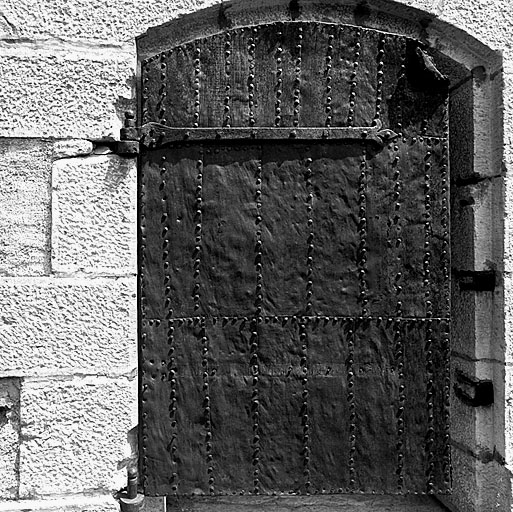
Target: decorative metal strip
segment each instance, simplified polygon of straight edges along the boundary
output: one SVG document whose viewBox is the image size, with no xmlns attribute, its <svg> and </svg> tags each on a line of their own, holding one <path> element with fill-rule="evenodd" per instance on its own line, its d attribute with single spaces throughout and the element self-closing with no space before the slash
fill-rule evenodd
<svg viewBox="0 0 513 512">
<path fill-rule="evenodd" d="M 367 199 L 367 172 L 366 151 L 364 149 L 360 163 L 360 173 L 358 185 L 358 203 L 359 207 L 358 220 L 358 229 L 360 240 L 357 255 L 359 290 L 359 302 L 361 305 L 362 316 L 366 317 L 370 314 L 367 308 L 368 302 L 367 291 L 368 293 L 367 272 L 367 213 L 366 209 Z"/>
<path fill-rule="evenodd" d="M 281 113 L 281 98 L 283 90 L 283 69 L 282 65 L 283 45 L 283 30 L 276 31 L 277 39 L 277 48 L 275 53 L 276 67 L 276 88 L 275 111 L 275 126 L 280 127 L 282 122 Z"/>
<path fill-rule="evenodd" d="M 310 437 L 309 422 L 308 399 L 308 339 L 306 326 L 306 322 L 300 322 L 299 327 L 299 332 L 301 348 L 301 356 L 300 363 L 302 375 L 302 400 L 301 413 L 303 433 L 302 444 L 303 466 L 303 473 L 305 480 L 305 490 L 307 494 L 309 494 L 311 485 L 310 476 Z"/>
<path fill-rule="evenodd" d="M 354 360 L 356 329 L 356 322 L 352 321 L 348 333 L 347 343 L 348 345 L 348 356 L 346 361 L 347 373 L 347 383 L 348 391 L 347 398 L 349 409 L 349 455 L 348 459 L 349 481 L 349 490 L 353 491 L 356 490 L 356 474 L 355 465 L 356 443 L 356 435 L 357 431 L 356 422 L 356 408 L 354 388 L 355 383 Z"/>
<path fill-rule="evenodd" d="M 294 87 L 293 102 L 294 100 L 293 109 L 293 126 L 297 128 L 299 124 L 301 94 L 300 86 L 301 84 L 301 75 L 302 53 L 303 27 L 299 26 L 298 31 L 296 48 L 297 54 L 295 65 L 295 76 Z"/>
<path fill-rule="evenodd" d="M 231 115 L 230 111 L 231 93 L 231 87 L 230 82 L 232 70 L 231 67 L 231 57 L 232 49 L 231 32 L 226 30 L 225 35 L 225 48 L 224 55 L 225 59 L 224 63 L 226 84 L 225 88 L 224 109 L 224 114 L 223 127 L 231 127 Z"/>
<path fill-rule="evenodd" d="M 356 28 L 355 41 L 355 50 L 353 64 L 353 70 L 350 77 L 351 83 L 350 81 L 349 104 L 349 110 L 347 120 L 347 126 L 354 126 L 354 118 L 356 102 L 357 77 L 357 73 L 359 65 L 360 51 L 361 45 L 360 41 L 361 37 L 361 30 Z"/>
<path fill-rule="evenodd" d="M 249 118 L 249 126 L 252 127 L 254 126 L 256 122 L 254 108 L 255 110 L 254 94 L 255 96 L 255 57 L 256 45 L 258 30 L 255 26 L 255 28 L 251 29 L 251 36 L 248 42 L 248 57 L 249 65 L 248 88 L 248 96 Z"/>
<path fill-rule="evenodd" d="M 328 38 L 328 44 L 326 52 L 326 59 L 325 57 L 326 65 L 325 69 L 326 85 L 325 90 L 326 94 L 325 105 L 326 118 L 325 125 L 326 127 L 330 127 L 332 122 L 332 108 L 331 104 L 332 100 L 332 77 L 331 73 L 333 65 L 333 47 L 334 35 L 329 33 Z"/>
<path fill-rule="evenodd" d="M 381 129 L 381 124 L 377 123 L 374 127 L 301 128 L 198 128 L 192 129 L 167 127 L 156 123 L 148 123 L 141 128 L 141 144 L 149 148 L 154 148 L 162 146 L 168 143 L 176 142 L 210 140 L 312 140 L 345 140 L 373 144 L 380 147 L 397 137 L 396 133 L 388 129 Z"/>
<path fill-rule="evenodd" d="M 377 64 L 376 101 L 376 106 L 375 115 L 374 119 L 373 124 L 377 123 L 381 116 L 381 109 L 383 89 L 384 65 L 385 47 L 386 41 L 386 37 L 383 33 L 378 44 Z"/>
<path fill-rule="evenodd" d="M 199 126 L 200 108 L 200 75 L 201 71 L 200 58 L 201 51 L 199 47 L 197 47 L 194 52 L 194 114 L 193 127 L 196 128 Z"/>
</svg>

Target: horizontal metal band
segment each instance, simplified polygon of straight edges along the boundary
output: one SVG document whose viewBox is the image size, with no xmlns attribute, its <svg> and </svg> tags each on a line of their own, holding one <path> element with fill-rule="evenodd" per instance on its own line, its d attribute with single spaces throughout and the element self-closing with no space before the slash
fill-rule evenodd
<svg viewBox="0 0 513 512">
<path fill-rule="evenodd" d="M 374 127 L 352 127 L 320 128 L 313 127 L 305 128 L 193 128 L 174 128 L 156 123 L 145 124 L 141 129 L 141 137 L 140 141 L 143 146 L 150 149 L 174 142 L 230 140 L 260 141 L 264 140 L 343 141 L 370 142 L 382 147 L 387 143 L 398 137 L 398 134 L 389 129 L 383 129 L 379 121 Z"/>
</svg>

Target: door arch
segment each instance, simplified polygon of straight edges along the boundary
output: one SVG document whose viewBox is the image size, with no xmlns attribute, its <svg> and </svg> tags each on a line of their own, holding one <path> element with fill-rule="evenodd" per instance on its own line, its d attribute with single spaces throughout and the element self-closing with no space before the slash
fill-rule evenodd
<svg viewBox="0 0 513 512">
<path fill-rule="evenodd" d="M 266 171 L 263 161 L 281 168 L 285 162 L 296 162 L 297 170 L 315 173 L 306 163 L 310 158 L 313 166 L 326 167 L 326 161 L 338 162 L 343 159 L 329 153 L 345 150 L 347 158 L 358 148 L 363 171 L 353 179 L 354 189 L 365 187 L 364 198 L 354 201 L 355 232 L 359 238 L 353 251 L 354 275 L 361 271 L 365 277 L 354 282 L 356 310 L 341 310 L 339 305 L 330 310 L 328 304 L 316 310 L 306 302 L 303 309 L 271 311 L 269 299 L 267 306 L 253 304 L 254 310 L 235 313 L 220 307 L 212 309 L 211 304 L 219 305 L 219 297 L 212 298 L 205 304 L 191 292 L 180 298 L 180 303 L 190 302 L 191 310 L 170 320 L 176 322 L 197 322 L 197 340 L 207 338 L 204 345 L 198 345 L 199 351 L 211 348 L 211 339 L 204 334 L 210 329 L 214 330 L 214 320 L 222 324 L 225 318 L 248 319 L 248 323 L 261 316 L 264 324 L 286 316 L 297 322 L 297 347 L 301 346 L 301 336 L 309 337 L 310 322 L 332 322 L 354 334 L 355 322 L 377 322 L 371 328 L 387 330 L 392 325 L 392 339 L 411 322 L 421 320 L 430 326 L 439 321 L 440 331 L 434 336 L 441 341 L 436 355 L 428 347 L 432 341 L 420 334 L 421 345 L 441 364 L 442 371 L 434 377 L 432 364 L 423 352 L 416 355 L 426 363 L 420 369 L 426 384 L 421 393 L 424 409 L 434 411 L 436 401 L 437 417 L 428 412 L 423 421 L 426 432 L 432 432 L 436 422 L 437 468 L 431 467 L 433 455 L 425 448 L 422 473 L 427 470 L 428 476 L 414 488 L 404 484 L 404 466 L 398 461 L 405 455 L 394 449 L 394 476 L 385 486 L 375 486 L 376 474 L 369 476 L 366 484 L 349 477 L 356 471 L 350 462 L 357 448 L 350 432 L 346 458 L 346 473 L 343 486 L 332 485 L 328 492 L 353 491 L 382 492 L 445 492 L 449 487 L 449 461 L 448 444 L 440 441 L 448 432 L 448 326 L 450 314 L 448 276 L 448 182 L 447 152 L 448 146 L 448 84 L 436 67 L 445 67 L 448 63 L 441 58 L 434 63 L 425 45 L 409 38 L 349 25 L 314 22 L 282 22 L 230 29 L 158 53 L 142 62 L 141 73 L 143 84 L 140 114 L 145 124 L 143 131 L 142 191 L 145 195 L 153 185 L 155 191 L 163 187 L 165 197 L 170 192 L 168 178 L 174 169 L 183 168 L 182 163 L 173 161 L 171 154 L 190 155 L 179 162 L 189 159 L 195 162 L 190 184 L 205 179 L 206 172 L 224 166 L 215 160 L 233 163 L 233 154 L 246 155 L 253 174 Z M 405 293 L 403 285 L 394 281 L 401 270 L 390 266 L 379 250 L 379 242 L 373 248 L 381 268 L 393 268 L 394 279 L 384 278 L 374 271 L 369 286 L 366 266 L 368 262 L 362 249 L 368 241 L 358 225 L 369 224 L 367 206 L 380 209 L 387 200 L 384 193 L 379 197 L 375 180 L 369 179 L 369 169 L 389 169 L 382 174 L 388 179 L 390 192 L 396 195 L 402 184 L 400 179 L 394 179 L 393 163 L 398 155 L 401 164 L 418 170 L 422 185 L 416 192 L 422 191 L 422 216 L 428 214 L 434 204 L 439 206 L 436 217 L 438 224 L 434 229 L 424 221 L 421 238 L 440 245 L 427 251 L 423 248 L 421 262 L 412 273 L 404 280 L 411 288 L 406 308 L 415 303 L 415 287 L 424 291 L 425 276 L 432 276 L 432 269 L 439 273 L 438 281 L 430 293 L 440 299 L 435 306 L 426 306 L 431 300 L 417 298 L 426 307 L 434 307 L 436 311 L 398 312 L 390 308 L 390 297 L 397 299 L 396 292 Z M 143 336 L 152 340 L 141 345 L 154 348 L 162 341 L 169 342 L 166 303 L 172 301 L 180 287 L 170 287 L 167 297 L 164 283 L 175 279 L 163 270 L 164 263 L 155 259 L 154 264 L 163 268 L 152 277 L 144 253 L 141 260 L 144 271 L 142 275 L 143 307 L 153 308 L 151 303 L 162 305 L 160 311 L 154 310 L 143 319 Z M 145 356 L 143 352 L 143 383 L 155 390 L 155 375 L 169 382 L 169 361 L 164 357 Z M 389 211 L 379 212 L 384 223 L 369 227 L 374 235 L 389 231 L 381 240 L 385 247 L 401 238 L 394 230 L 393 217 Z M 311 457 L 304 454 L 315 427 L 308 425 L 311 430 L 297 434 L 303 438 L 298 445 L 303 453 L 299 462 L 302 469 L 310 464 Z M 354 360 L 347 351 L 334 363 L 344 367 L 344 378 L 348 386 Z M 307 485 L 306 477 L 302 488 L 265 488 L 260 492 L 291 492 L 324 491 Z M 300 288 L 316 296 L 307 276 L 315 270 L 306 265 Z M 262 357 L 260 346 L 251 352 L 254 341 L 249 333 L 247 339 L 248 359 Z M 143 395 L 143 428 L 152 424 L 145 406 L 152 399 Z M 317 185 L 305 179 L 305 188 L 297 192 L 308 198 Z M 394 418 L 394 439 L 400 439 L 402 420 L 400 415 Z M 404 348 L 394 340 L 396 352 L 391 356 L 396 364 Z M 329 185 L 312 195 L 312 204 L 329 191 Z M 182 289 L 205 289 L 205 283 L 191 282 Z M 439 263 L 438 268 L 423 257 L 434 252 Z M 431 379 L 438 387 L 435 401 L 428 390 Z M 188 190 L 189 197 L 205 206 L 204 198 Z M 392 247 L 392 251 L 402 252 L 412 239 L 399 241 L 399 251 Z M 154 158 L 167 157 L 166 147 L 172 162 L 163 165 Z M 150 391 L 157 400 L 155 410 L 163 403 L 161 393 Z M 143 206 L 144 231 L 149 234 L 149 221 Z M 349 399 L 348 417 L 359 412 Z M 372 300 L 382 292 L 383 310 Z M 308 216 L 310 205 L 305 201 L 305 226 L 311 220 Z M 251 215 L 258 216 L 258 201 L 254 199 Z M 165 362 L 159 374 L 151 361 Z M 312 391 L 307 386 L 300 385 L 296 394 Z M 395 410 L 399 412 L 400 394 L 393 399 Z M 377 362 L 372 360 L 363 363 L 363 371 Z M 247 183 L 240 181 L 229 189 L 243 188 Z M 404 374 L 395 381 L 396 390 L 400 389 Z M 344 285 L 340 288 L 351 289 L 351 284 L 336 276 Z M 424 435 L 423 446 L 436 443 Z M 163 234 L 155 232 L 155 239 L 164 243 Z M 154 200 L 156 205 L 163 198 L 160 190 Z M 261 450 L 252 437 L 248 445 Z M 253 481 L 247 491 L 252 492 L 258 487 Z M 353 78 L 356 69 L 356 76 L 366 77 L 359 83 Z M 258 287 L 258 270 L 253 267 L 254 277 Z M 266 248 L 266 240 L 255 240 L 262 247 Z M 142 442 L 144 473 L 144 453 L 149 447 Z M 308 250 L 309 234 L 305 232 L 305 244 Z M 167 432 L 163 439 L 172 439 L 173 433 Z M 247 404 L 254 404 L 255 397 L 248 397 Z M 344 345 L 350 348 L 352 342 L 345 338 Z M 366 450 L 359 447 L 361 461 Z M 229 163 L 223 176 L 230 176 Z M 346 400 L 351 394 L 346 387 L 344 394 Z M 208 486 L 202 492 L 217 492 Z M 349 432 L 358 426 L 348 423 Z M 168 82 L 175 83 L 171 90 L 166 87 Z M 259 191 L 255 181 L 252 185 L 255 193 Z M 261 333 L 251 329 L 256 334 L 260 344 Z M 159 287 L 164 295 L 153 294 Z M 366 59 L 357 54 L 368 51 Z M 194 253 L 194 247 L 189 247 L 186 253 Z M 209 150 L 212 155 L 228 155 L 205 157 Z M 367 386 L 360 382 L 360 392 Z M 212 477 L 207 463 L 207 477 Z M 435 179 L 434 193 L 430 180 Z M 306 356 L 297 352 L 300 361 Z M 208 276 L 211 284 L 216 276 Z M 191 268 L 192 276 L 199 269 Z M 281 154 L 268 157 L 269 152 Z M 402 318 L 410 318 L 401 325 Z M 144 175 L 150 180 L 145 184 Z"/>
</svg>

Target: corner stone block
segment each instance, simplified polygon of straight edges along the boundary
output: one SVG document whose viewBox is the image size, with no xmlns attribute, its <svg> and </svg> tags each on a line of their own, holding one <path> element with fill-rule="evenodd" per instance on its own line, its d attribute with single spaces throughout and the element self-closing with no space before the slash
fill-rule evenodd
<svg viewBox="0 0 513 512">
<path fill-rule="evenodd" d="M 20 499 L 104 490 L 114 491 L 126 486 L 126 462 L 129 449 L 127 445 L 127 433 L 137 422 L 137 379 L 96 377 L 75 378 L 67 381 L 49 380 L 26 380 L 22 386 L 21 397 Z"/>
<path fill-rule="evenodd" d="M 16 278 L 0 280 L 0 376 L 28 376 L 90 374 L 114 375 L 127 374 L 137 367 L 136 318 L 136 277 L 123 279 L 103 278 L 85 280 L 42 278 L 36 280 Z"/>
<path fill-rule="evenodd" d="M 19 453 L 20 400 L 20 379 L 0 379 L 0 499 L 16 499 L 18 490 L 18 472 L 17 461 Z"/>
<path fill-rule="evenodd" d="M 2 185 L 0 189 L 0 276 L 38 276 L 50 274 L 50 226 L 51 211 L 50 207 L 51 193 L 50 189 L 51 175 L 51 143 L 38 139 L 0 139 L 0 178 Z"/>
<path fill-rule="evenodd" d="M 133 95 L 131 83 L 134 79 L 135 54 L 110 51 L 72 54 L 72 46 L 69 51 L 38 53 L 37 48 L 30 48 L 23 53 L 11 55 L 0 54 L 0 64 L 2 71 L 0 75 L 0 137 L 42 137 L 96 139 L 107 137 L 118 137 L 123 113 L 129 107 L 133 108 Z"/>
<path fill-rule="evenodd" d="M 58 160 L 53 165 L 52 266 L 52 271 L 60 273 L 80 272 L 93 273 L 106 273 L 112 275 L 136 274 L 136 160 L 112 155 L 95 155 L 90 157 Z"/>
</svg>

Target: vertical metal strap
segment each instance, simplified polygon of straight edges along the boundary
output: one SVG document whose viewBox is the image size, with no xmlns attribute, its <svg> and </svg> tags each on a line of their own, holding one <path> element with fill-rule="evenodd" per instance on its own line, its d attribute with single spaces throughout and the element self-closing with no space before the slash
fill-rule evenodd
<svg viewBox="0 0 513 512">
<path fill-rule="evenodd" d="M 302 55 L 303 29 L 300 25 L 297 30 L 298 30 L 296 48 L 295 76 L 294 84 L 293 103 L 293 126 L 298 128 L 299 124 L 300 114 L 301 90 L 301 75 Z"/>
<path fill-rule="evenodd" d="M 275 52 L 276 74 L 276 87 L 275 110 L 275 126 L 280 127 L 282 123 L 281 109 L 281 105 L 282 101 L 281 98 L 283 91 L 283 68 L 282 64 L 283 48 L 283 30 L 276 31 L 277 39 L 277 47 Z"/>
<path fill-rule="evenodd" d="M 386 37 L 383 33 L 378 44 L 377 65 L 376 88 L 376 95 L 375 114 L 374 119 L 372 123 L 373 126 L 376 126 L 380 120 L 381 114 L 381 109 L 383 89 L 384 65 L 385 48 L 386 42 Z"/>
<path fill-rule="evenodd" d="M 349 107 L 348 115 L 347 120 L 347 126 L 354 126 L 354 117 L 355 113 L 357 84 L 357 79 L 359 64 L 360 53 L 361 43 L 361 30 L 356 28 L 354 46 L 355 50 L 354 54 L 353 67 L 350 78 Z"/>
<path fill-rule="evenodd" d="M 324 74 L 325 76 L 325 111 L 326 115 L 325 126 L 327 127 L 331 127 L 332 119 L 332 79 L 333 57 L 333 47 L 334 35 L 329 33 L 328 38 L 328 45 L 326 51 L 325 63 L 326 65 Z"/>
<path fill-rule="evenodd" d="M 248 42 L 248 57 L 249 65 L 248 88 L 248 97 L 249 119 L 249 126 L 252 127 L 254 126 L 256 121 L 255 116 L 255 104 L 254 100 L 255 88 L 255 56 L 257 37 L 258 33 L 258 29 L 256 27 L 251 29 L 251 36 Z"/>
<path fill-rule="evenodd" d="M 364 146 L 360 164 L 360 172 L 358 186 L 358 203 L 359 207 L 358 220 L 358 229 L 360 240 L 357 255 L 359 290 L 359 302 L 361 306 L 361 313 L 363 317 L 369 316 L 368 303 L 367 260 L 367 212 L 366 208 L 367 204 L 367 172 L 366 149 Z"/>
<path fill-rule="evenodd" d="M 194 104 L 193 127 L 196 128 L 199 126 L 200 110 L 200 80 L 201 68 L 200 57 L 201 51 L 199 47 L 196 47 L 194 51 Z"/>
<path fill-rule="evenodd" d="M 255 254 L 255 272 L 256 276 L 255 299 L 255 317 L 251 323 L 251 329 L 250 364 L 252 376 L 252 384 L 253 388 L 251 401 L 253 440 L 252 438 L 253 490 L 256 495 L 260 492 L 260 453 L 261 449 L 260 438 L 260 425 L 259 378 L 260 371 L 259 362 L 259 326 L 262 321 L 263 287 L 262 254 L 262 236 L 261 225 L 263 220 L 262 215 L 262 147 L 260 147 L 260 159 L 257 165 L 255 177 L 255 194 L 256 212 L 255 225 L 256 229 Z"/>
<path fill-rule="evenodd" d="M 356 414 L 355 391 L 354 387 L 355 383 L 354 362 L 356 331 L 357 326 L 355 320 L 351 319 L 347 336 L 348 354 L 346 362 L 347 374 L 347 385 L 348 391 L 347 398 L 349 409 L 349 455 L 348 459 L 349 479 L 349 490 L 352 491 L 356 490 L 356 475 L 355 466 L 356 444 L 356 436 L 357 432 L 356 423 Z"/>
<path fill-rule="evenodd" d="M 230 84 L 232 72 L 232 65 L 231 61 L 232 55 L 232 47 L 231 32 L 226 30 L 225 35 L 224 61 L 225 81 L 226 79 L 225 91 L 225 95 L 223 103 L 224 116 L 223 123 L 223 127 L 231 127 L 231 105 L 230 107 L 232 93 Z"/>
</svg>

